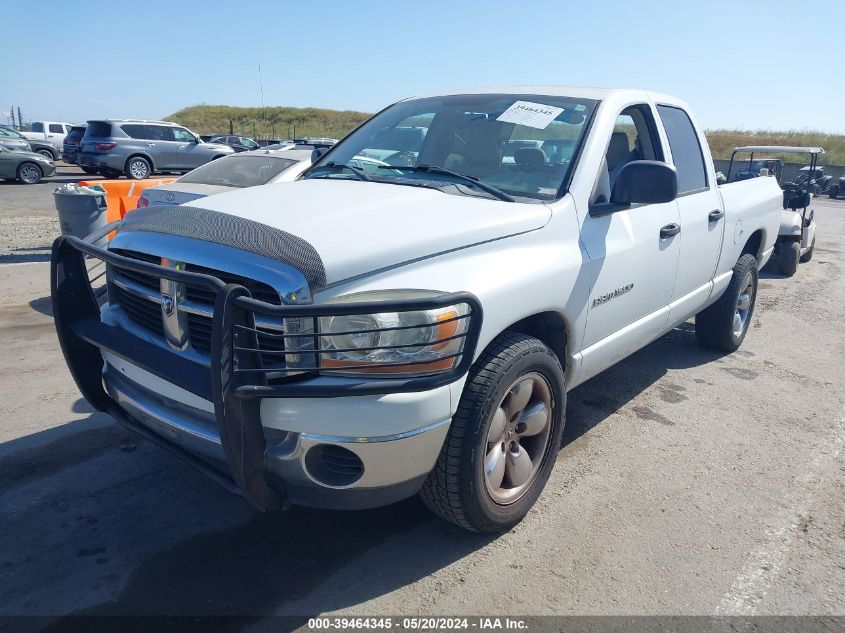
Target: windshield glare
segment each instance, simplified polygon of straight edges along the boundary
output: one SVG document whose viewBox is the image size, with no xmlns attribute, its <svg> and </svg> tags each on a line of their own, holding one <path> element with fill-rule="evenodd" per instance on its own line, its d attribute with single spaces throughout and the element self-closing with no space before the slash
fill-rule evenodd
<svg viewBox="0 0 845 633">
<path fill-rule="evenodd" d="M 307 177 L 355 178 L 354 174 L 328 164 L 348 164 L 363 170 L 371 180 L 409 185 L 421 180 L 445 185 L 443 191 L 490 195 L 465 183 L 441 174 L 410 169 L 419 166 L 439 167 L 480 181 L 518 198 L 541 201 L 559 198 L 575 154 L 597 104 L 594 100 L 535 95 L 479 94 L 417 99 L 398 103 L 369 120 L 333 149 L 310 170 Z M 384 169 L 385 164 L 396 169 Z"/>
<path fill-rule="evenodd" d="M 299 161 L 288 158 L 280 158 L 268 156 L 234 156 L 229 158 L 218 159 L 194 170 L 179 179 L 179 182 L 228 186 L 233 187 L 250 187 L 264 184 Z"/>
</svg>

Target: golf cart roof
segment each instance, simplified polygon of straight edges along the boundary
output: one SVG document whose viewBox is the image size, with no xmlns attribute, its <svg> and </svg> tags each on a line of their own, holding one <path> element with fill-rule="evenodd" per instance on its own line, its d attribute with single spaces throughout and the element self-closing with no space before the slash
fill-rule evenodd
<svg viewBox="0 0 845 633">
<path fill-rule="evenodd" d="M 818 165 L 814 168 L 811 166 L 805 166 L 799 169 L 799 171 L 810 171 L 811 169 L 818 170 L 824 170 L 824 168 L 822 165 Z"/>
<path fill-rule="evenodd" d="M 821 154 L 825 153 L 824 149 L 820 147 L 783 146 L 743 146 L 741 147 L 735 147 L 733 151 L 738 152 L 767 153 L 798 153 Z"/>
</svg>

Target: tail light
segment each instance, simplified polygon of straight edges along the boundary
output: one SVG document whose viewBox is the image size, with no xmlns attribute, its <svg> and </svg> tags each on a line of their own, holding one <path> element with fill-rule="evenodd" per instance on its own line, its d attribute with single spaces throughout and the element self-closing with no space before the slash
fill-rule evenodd
<svg viewBox="0 0 845 633">
<path fill-rule="evenodd" d="M 143 196 L 141 196 L 138 201 L 137 206 L 137 208 L 143 208 L 149 206 L 149 200 Z"/>
<path fill-rule="evenodd" d="M 113 149 L 116 145 L 116 143 L 114 142 L 106 142 L 104 143 L 96 143 L 95 146 L 97 150 L 109 150 Z"/>
</svg>

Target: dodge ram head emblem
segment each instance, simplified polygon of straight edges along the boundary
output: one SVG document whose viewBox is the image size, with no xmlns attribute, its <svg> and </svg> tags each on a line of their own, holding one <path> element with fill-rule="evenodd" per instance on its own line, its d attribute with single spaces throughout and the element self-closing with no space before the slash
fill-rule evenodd
<svg viewBox="0 0 845 633">
<path fill-rule="evenodd" d="M 165 294 L 161 294 L 161 300 L 162 310 L 165 317 L 169 317 L 173 315 L 174 311 L 175 303 L 174 299 L 171 295 Z"/>
</svg>

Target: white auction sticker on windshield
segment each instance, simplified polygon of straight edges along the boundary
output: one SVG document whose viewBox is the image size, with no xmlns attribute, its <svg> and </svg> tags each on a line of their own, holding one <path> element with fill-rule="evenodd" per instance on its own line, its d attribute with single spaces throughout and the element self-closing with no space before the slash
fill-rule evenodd
<svg viewBox="0 0 845 633">
<path fill-rule="evenodd" d="M 563 108 L 556 107 L 543 104 L 519 100 L 514 103 L 497 118 L 497 121 L 517 124 L 538 129 L 544 129 L 558 116 L 563 112 Z"/>
</svg>

